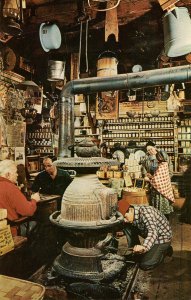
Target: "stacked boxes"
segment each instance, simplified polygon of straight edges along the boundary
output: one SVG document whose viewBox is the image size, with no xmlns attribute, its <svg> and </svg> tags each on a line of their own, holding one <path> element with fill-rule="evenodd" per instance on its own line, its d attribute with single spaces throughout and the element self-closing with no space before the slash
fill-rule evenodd
<svg viewBox="0 0 191 300">
<path fill-rule="evenodd" d="M 14 249 L 14 244 L 10 228 L 10 225 L 7 225 L 7 210 L 5 209 L 0 209 L 0 256 L 3 255 L 8 252 Z"/>
</svg>

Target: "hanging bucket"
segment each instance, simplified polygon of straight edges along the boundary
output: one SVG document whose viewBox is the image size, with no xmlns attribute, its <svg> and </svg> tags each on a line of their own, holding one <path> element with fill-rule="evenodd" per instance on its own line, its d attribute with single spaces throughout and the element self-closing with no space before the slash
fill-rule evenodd
<svg viewBox="0 0 191 300">
<path fill-rule="evenodd" d="M 63 61 L 59 61 L 49 60 L 48 63 L 47 80 L 50 81 L 57 81 L 64 80 L 65 76 L 65 62 Z"/>
<path fill-rule="evenodd" d="M 39 33 L 41 45 L 45 52 L 49 52 L 52 49 L 58 49 L 61 45 L 61 33 L 57 25 L 55 24 L 42 23 L 40 26 Z"/>
<path fill-rule="evenodd" d="M 176 57 L 184 55 L 190 52 L 191 52 L 191 20 L 188 11 L 188 9 L 184 7 L 175 7 L 174 9 L 166 13 L 163 18 L 164 41 L 165 54 L 169 56 L 170 57 Z"/>
<path fill-rule="evenodd" d="M 118 61 L 116 58 L 114 53 L 109 51 L 107 51 L 103 53 L 98 57 L 97 66 L 97 77 L 104 77 L 116 75 L 118 73 L 117 71 L 117 67 Z"/>
</svg>

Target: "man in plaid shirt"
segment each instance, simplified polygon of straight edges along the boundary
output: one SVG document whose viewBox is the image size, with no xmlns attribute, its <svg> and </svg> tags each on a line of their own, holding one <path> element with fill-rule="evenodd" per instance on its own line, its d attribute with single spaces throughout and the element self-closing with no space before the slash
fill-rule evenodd
<svg viewBox="0 0 191 300">
<path fill-rule="evenodd" d="M 172 232 L 169 223 L 167 219 L 160 211 L 155 208 L 151 206 L 145 206 L 141 205 L 137 206 L 131 206 L 127 204 L 127 210 L 124 216 L 125 225 L 124 232 L 126 235 L 128 243 L 128 247 L 133 247 L 133 254 L 135 254 L 138 259 L 139 263 L 139 267 L 144 270 L 149 270 L 154 268 L 160 264 L 164 259 L 165 255 L 172 256 L 173 250 L 171 246 Z M 141 246 L 138 235 L 144 239 Z"/>
</svg>

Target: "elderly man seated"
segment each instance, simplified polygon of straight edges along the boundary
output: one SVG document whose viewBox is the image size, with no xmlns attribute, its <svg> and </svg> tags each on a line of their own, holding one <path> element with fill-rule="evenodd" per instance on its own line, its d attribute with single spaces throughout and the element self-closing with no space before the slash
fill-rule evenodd
<svg viewBox="0 0 191 300">
<path fill-rule="evenodd" d="M 7 217 L 9 221 L 13 221 L 21 217 L 26 216 L 33 216 L 36 210 L 37 206 L 36 202 L 40 201 L 40 197 L 38 193 L 32 194 L 30 202 L 28 201 L 21 191 L 16 185 L 17 181 L 17 167 L 14 161 L 6 159 L 0 162 L 0 208 L 7 209 Z M 17 235 L 17 226 L 11 228 L 12 234 L 13 236 Z"/>
</svg>

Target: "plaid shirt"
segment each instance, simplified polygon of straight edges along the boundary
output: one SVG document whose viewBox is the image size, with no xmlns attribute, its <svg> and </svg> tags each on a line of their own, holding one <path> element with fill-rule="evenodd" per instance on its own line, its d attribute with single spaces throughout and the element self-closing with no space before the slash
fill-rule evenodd
<svg viewBox="0 0 191 300">
<path fill-rule="evenodd" d="M 134 220 L 132 224 L 134 226 L 138 229 L 139 233 L 140 236 L 144 238 L 143 245 L 146 249 L 147 252 L 154 244 L 162 244 L 168 242 L 170 242 L 172 238 L 172 231 L 170 227 L 169 223 L 165 216 L 158 211 L 158 210 L 151 206 L 134 206 Z"/>
</svg>

